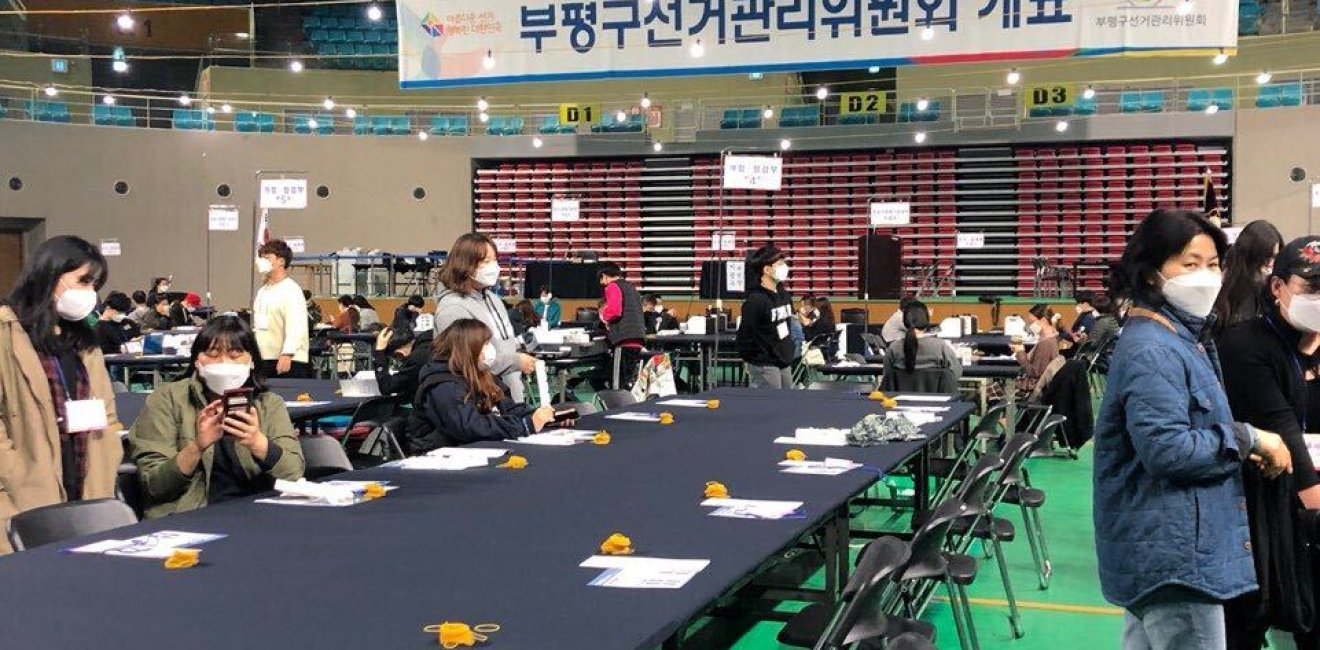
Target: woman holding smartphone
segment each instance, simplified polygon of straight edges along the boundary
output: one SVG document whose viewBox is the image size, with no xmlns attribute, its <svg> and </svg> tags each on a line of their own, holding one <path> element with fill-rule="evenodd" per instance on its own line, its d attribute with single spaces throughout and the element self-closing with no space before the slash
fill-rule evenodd
<svg viewBox="0 0 1320 650">
<path fill-rule="evenodd" d="M 139 471 L 146 517 L 154 518 L 191 510 L 222 501 L 249 496 L 271 489 L 274 479 L 297 480 L 305 470 L 301 449 L 282 398 L 267 390 L 260 372 L 260 355 L 253 331 L 237 316 L 221 316 L 210 321 L 199 333 L 191 349 L 191 367 L 187 378 L 161 386 L 148 398 L 145 407 L 129 433 L 130 453 Z"/>
</svg>

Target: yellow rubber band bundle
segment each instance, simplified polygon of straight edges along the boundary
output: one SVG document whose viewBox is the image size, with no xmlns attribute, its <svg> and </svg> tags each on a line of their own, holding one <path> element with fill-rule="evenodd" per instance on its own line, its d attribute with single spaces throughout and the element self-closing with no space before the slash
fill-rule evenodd
<svg viewBox="0 0 1320 650">
<path fill-rule="evenodd" d="M 600 546 L 601 553 L 607 555 L 629 555 L 634 552 L 631 541 L 629 538 L 620 533 L 614 533 L 607 538 Z"/>
<path fill-rule="evenodd" d="M 424 626 L 423 632 L 437 634 L 439 644 L 448 650 L 459 647 L 471 647 L 477 643 L 489 640 L 489 635 L 499 631 L 501 627 L 497 624 L 481 624 L 472 626 L 459 622 L 445 622 L 441 624 Z"/>
<path fill-rule="evenodd" d="M 659 424 L 664 425 L 671 425 L 674 421 L 674 417 L 672 413 L 664 412 L 660 414 Z"/>
<path fill-rule="evenodd" d="M 786 459 L 793 461 L 801 461 L 806 460 L 807 456 L 803 451 L 796 449 L 791 449 L 786 452 Z"/>
<path fill-rule="evenodd" d="M 190 568 L 199 564 L 201 549 L 181 549 L 174 549 L 171 555 L 164 562 L 164 568 L 172 570 Z"/>
<path fill-rule="evenodd" d="M 716 399 L 709 399 L 706 405 L 708 409 L 718 409 L 720 406 L 720 400 Z"/>
<path fill-rule="evenodd" d="M 496 467 L 517 470 L 523 469 L 528 466 L 528 462 L 526 458 L 521 456 L 514 455 L 509 457 L 506 462 Z"/>
<path fill-rule="evenodd" d="M 897 400 L 894 399 L 887 396 L 881 391 L 874 391 L 868 395 L 870 400 L 880 402 L 884 408 L 896 408 L 898 404 Z"/>
<path fill-rule="evenodd" d="M 707 498 L 729 498 L 729 493 L 727 487 L 722 483 L 715 481 L 708 481 L 704 491 L 704 496 Z"/>
<path fill-rule="evenodd" d="M 365 492 L 364 499 L 368 501 L 384 497 L 388 493 L 384 486 L 378 483 L 368 483 L 365 487 Z"/>
</svg>

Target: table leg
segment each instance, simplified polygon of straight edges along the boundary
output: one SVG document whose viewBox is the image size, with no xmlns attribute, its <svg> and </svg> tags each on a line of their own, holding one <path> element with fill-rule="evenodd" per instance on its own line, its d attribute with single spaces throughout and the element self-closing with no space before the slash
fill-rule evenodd
<svg viewBox="0 0 1320 650">
<path fill-rule="evenodd" d="M 914 473 L 914 496 L 912 528 L 914 532 L 918 528 L 918 520 L 924 520 L 924 513 L 928 509 L 929 493 L 929 455 L 928 451 L 929 445 L 924 445 L 914 461 L 916 465 Z"/>
<path fill-rule="evenodd" d="M 829 524 L 825 527 L 823 543 L 826 567 L 825 574 L 825 594 L 829 603 L 835 603 L 839 600 L 843 586 L 847 581 L 849 572 L 848 541 L 848 510 L 846 506 L 836 509 Z"/>
</svg>

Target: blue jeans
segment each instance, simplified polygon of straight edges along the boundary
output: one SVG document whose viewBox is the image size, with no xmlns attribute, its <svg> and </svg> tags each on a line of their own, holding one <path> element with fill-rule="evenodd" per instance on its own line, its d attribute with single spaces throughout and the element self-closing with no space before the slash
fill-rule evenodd
<svg viewBox="0 0 1320 650">
<path fill-rule="evenodd" d="M 1169 586 L 1157 590 L 1126 611 L 1123 650 L 1223 650 L 1226 646 L 1225 622 L 1222 603 L 1196 591 L 1177 586 Z"/>
</svg>

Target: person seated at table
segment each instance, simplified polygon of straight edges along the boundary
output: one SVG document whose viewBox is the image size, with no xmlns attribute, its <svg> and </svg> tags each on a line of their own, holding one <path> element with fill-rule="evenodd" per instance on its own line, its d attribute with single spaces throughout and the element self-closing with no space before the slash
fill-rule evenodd
<svg viewBox="0 0 1320 650">
<path fill-rule="evenodd" d="M 432 427 L 439 446 L 461 445 L 486 440 L 502 440 L 522 437 L 539 432 L 554 421 L 556 411 L 550 405 L 534 409 L 523 403 L 513 400 L 507 388 L 491 370 L 498 357 L 490 329 L 478 319 L 462 318 L 455 321 L 435 338 L 431 361 L 420 372 L 421 387 L 415 408 Z"/>
<path fill-rule="evenodd" d="M 147 331 L 156 330 L 167 330 L 172 329 L 173 325 L 170 316 L 170 303 L 167 294 L 159 294 L 151 304 L 153 310 L 145 316 L 142 325 L 142 329 Z"/>
<path fill-rule="evenodd" d="M 1093 305 L 1095 298 L 1094 292 L 1088 291 L 1079 291 L 1075 296 L 1076 303 L 1075 308 L 1077 316 L 1070 328 L 1060 330 L 1060 339 L 1077 344 L 1086 338 L 1093 328 L 1098 315 Z"/>
<path fill-rule="evenodd" d="M 520 301 L 514 306 L 513 311 L 517 313 L 518 317 L 522 324 L 524 332 L 538 327 L 541 321 L 530 300 L 525 299 Z M 515 328 L 519 325 L 515 322 Z"/>
<path fill-rule="evenodd" d="M 144 320 L 152 310 L 152 307 L 147 304 L 147 293 L 141 290 L 133 291 L 132 297 L 133 307 L 132 311 L 128 314 L 127 318 L 135 323 L 141 328 L 144 324 Z"/>
<path fill-rule="evenodd" d="M 559 327 L 562 321 L 562 307 L 559 301 L 552 293 L 548 286 L 543 285 L 540 289 L 539 296 L 539 301 L 535 306 L 536 311 L 540 318 L 547 323 L 549 328 L 553 329 Z"/>
<path fill-rule="evenodd" d="M 135 338 L 140 335 L 140 329 L 137 324 L 127 318 L 127 314 L 132 306 L 127 294 L 117 291 L 109 293 L 104 303 L 104 307 L 95 328 L 98 344 L 102 352 L 109 354 L 119 353 L 123 344 Z"/>
<path fill-rule="evenodd" d="M 169 310 L 169 317 L 172 327 L 184 327 L 196 325 L 196 318 L 192 313 L 201 306 L 201 300 L 200 296 L 194 293 L 187 293 L 182 299 L 171 303 Z"/>
<path fill-rule="evenodd" d="M 311 331 L 319 324 L 323 322 L 323 314 L 320 306 L 312 297 L 311 291 L 303 290 L 303 296 L 306 304 L 308 316 L 308 330 Z"/>
<path fill-rule="evenodd" d="M 616 356 L 615 360 L 619 384 L 612 388 L 624 390 L 630 389 L 635 381 L 639 367 L 644 360 L 644 339 L 646 334 L 641 295 L 632 284 L 623 279 L 623 272 L 616 263 L 606 262 L 601 265 L 597 273 L 599 282 L 602 287 L 605 303 L 598 314 L 606 329 L 606 336 L 611 349 Z"/>
<path fill-rule="evenodd" d="M 340 310 L 331 323 L 332 328 L 343 334 L 351 334 L 359 330 L 360 322 L 360 314 L 353 300 L 352 296 L 346 294 L 340 296 L 337 300 Z"/>
<path fill-rule="evenodd" d="M 353 303 L 356 307 L 359 314 L 359 329 L 362 331 L 374 331 L 382 326 L 381 325 L 378 314 L 374 308 L 364 295 L 353 295 Z"/>
<path fill-rule="evenodd" d="M 123 455 L 111 381 L 89 318 L 97 302 L 96 291 L 107 282 L 107 263 L 95 245 L 74 236 L 58 236 L 44 242 L 28 257 L 12 292 L 0 304 L 0 517 L 0 529 L 6 528 L 9 518 L 23 511 L 64 502 L 114 497 L 116 470 Z M 73 402 L 82 402 L 79 418 L 61 418 Z M 12 552 L 6 536 L 0 534 L 0 556 Z"/>
<path fill-rule="evenodd" d="M 913 296 L 904 296 L 899 301 L 898 310 L 887 319 L 882 328 L 881 337 L 886 344 L 892 343 L 903 338 L 906 328 L 904 324 L 904 313 L 907 306 L 916 300 Z"/>
<path fill-rule="evenodd" d="M 647 335 L 653 335 L 660 331 L 673 331 L 679 329 L 679 322 L 671 310 L 666 310 L 662 303 L 661 297 L 657 294 L 648 294 L 643 299 L 643 317 Z"/>
<path fill-rule="evenodd" d="M 1087 333 L 1085 338 L 1099 343 L 1117 336 L 1121 324 L 1116 313 L 1114 301 L 1106 294 L 1101 293 L 1096 295 L 1092 303 L 1097 315 L 1095 323 Z"/>
<path fill-rule="evenodd" d="M 430 361 L 433 341 L 433 331 L 414 332 L 413 330 L 395 330 L 391 328 L 385 328 L 377 335 L 373 357 L 373 367 L 381 395 L 398 394 L 410 400 L 414 399 L 419 385 L 419 375 L 422 368 Z"/>
<path fill-rule="evenodd" d="M 805 339 L 810 341 L 818 337 L 832 335 L 835 331 L 835 316 L 829 301 L 825 296 L 804 299 L 802 308 L 799 312 L 798 319 L 802 323 Z"/>
<path fill-rule="evenodd" d="M 274 479 L 297 480 L 303 476 L 304 458 L 284 401 L 266 387 L 260 361 L 260 355 L 254 333 L 239 317 L 226 315 L 210 320 L 197 335 L 191 350 L 191 364 L 186 378 L 158 387 L 150 396 L 128 435 L 129 453 L 138 469 L 146 517 L 157 518 L 271 490 Z M 222 394 L 241 388 L 252 389 L 248 411 L 234 406 L 226 414 Z"/>
<path fill-rule="evenodd" d="M 1037 304 L 1030 309 L 1027 316 L 1028 330 L 1037 340 L 1031 351 L 1027 352 L 1022 342 L 1010 342 L 1011 351 L 1022 368 L 1022 373 L 1017 382 L 1017 390 L 1024 395 L 1033 392 L 1055 359 L 1060 358 L 1058 329 L 1055 324 L 1057 315 L 1046 304 Z"/>
<path fill-rule="evenodd" d="M 894 374 L 900 368 L 910 373 L 921 369 L 947 368 L 952 372 L 955 382 L 962 377 L 963 367 L 955 351 L 950 343 L 929 333 L 932 326 L 929 308 L 923 303 L 911 298 L 903 310 L 904 322 L 904 333 L 902 338 L 888 343 L 884 363 L 886 377 Z"/>
<path fill-rule="evenodd" d="M 397 331 L 404 330 L 411 332 L 415 329 L 417 318 L 422 311 L 424 304 L 424 298 L 420 295 L 411 295 L 406 302 L 395 309 L 389 329 Z"/>
</svg>

